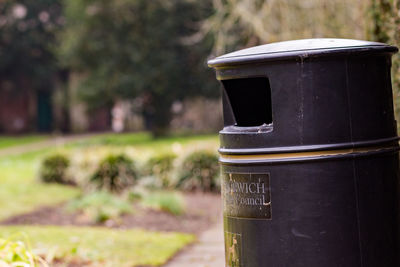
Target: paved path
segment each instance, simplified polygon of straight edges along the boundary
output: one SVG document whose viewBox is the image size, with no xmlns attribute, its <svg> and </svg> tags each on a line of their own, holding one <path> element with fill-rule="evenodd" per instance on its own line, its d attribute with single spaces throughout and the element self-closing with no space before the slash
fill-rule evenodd
<svg viewBox="0 0 400 267">
<path fill-rule="evenodd" d="M 201 234 L 199 237 L 198 242 L 181 252 L 166 265 L 164 267 L 225 267 L 224 253 L 224 249 L 223 230 L 222 221 Z"/>
<path fill-rule="evenodd" d="M 76 135 L 71 135 L 54 137 L 47 140 L 30 143 L 27 144 L 8 147 L 9 148 L 0 149 L 0 157 L 5 156 L 22 154 L 22 153 L 34 151 L 49 147 L 56 146 L 60 146 L 65 144 L 69 142 L 86 139 L 91 137 L 95 135 L 96 134 L 78 134 Z"/>
</svg>

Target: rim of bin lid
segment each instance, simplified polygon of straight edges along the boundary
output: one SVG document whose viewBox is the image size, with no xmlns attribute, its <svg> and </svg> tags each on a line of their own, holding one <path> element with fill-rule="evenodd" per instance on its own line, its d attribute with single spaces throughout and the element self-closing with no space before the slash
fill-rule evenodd
<svg viewBox="0 0 400 267">
<path fill-rule="evenodd" d="M 321 56 L 339 53 L 362 52 L 372 51 L 391 52 L 393 53 L 398 51 L 397 47 L 388 45 L 383 43 L 350 39 L 328 38 L 316 38 L 312 39 L 305 39 L 286 41 L 267 44 L 240 50 L 217 57 L 208 61 L 208 66 L 213 67 L 243 64 L 257 62 L 276 60 L 282 60 L 292 58 L 304 58 L 312 56 Z"/>
</svg>

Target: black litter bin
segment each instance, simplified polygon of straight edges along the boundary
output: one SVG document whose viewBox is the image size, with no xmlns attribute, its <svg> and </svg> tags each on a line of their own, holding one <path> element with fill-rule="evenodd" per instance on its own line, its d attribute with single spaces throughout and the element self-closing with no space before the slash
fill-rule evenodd
<svg viewBox="0 0 400 267">
<path fill-rule="evenodd" d="M 227 54 L 209 61 L 209 66 L 216 69 L 217 77 L 223 84 L 223 103 L 224 127 L 220 134 L 220 160 L 222 168 L 222 193 L 224 208 L 224 226 L 226 257 L 226 267 L 399 267 L 399 219 L 398 205 L 399 177 L 398 138 L 394 116 L 390 69 L 392 55 L 398 48 L 381 43 L 341 39 L 309 39 L 276 43 L 250 48 Z"/>
</svg>

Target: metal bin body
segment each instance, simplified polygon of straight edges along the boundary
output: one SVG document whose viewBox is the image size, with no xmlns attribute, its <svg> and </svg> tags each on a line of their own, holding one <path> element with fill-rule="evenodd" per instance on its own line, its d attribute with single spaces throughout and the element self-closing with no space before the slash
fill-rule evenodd
<svg viewBox="0 0 400 267">
<path fill-rule="evenodd" d="M 399 216 L 398 207 L 399 175 L 398 138 L 394 116 L 390 69 L 392 54 L 398 51 L 396 47 L 374 42 L 340 39 L 308 39 L 269 44 L 242 50 L 219 57 L 208 62 L 215 70 L 223 86 L 224 128 L 220 133 L 220 160 L 222 171 L 222 194 L 224 206 L 224 227 L 227 267 L 399 267 Z"/>
</svg>

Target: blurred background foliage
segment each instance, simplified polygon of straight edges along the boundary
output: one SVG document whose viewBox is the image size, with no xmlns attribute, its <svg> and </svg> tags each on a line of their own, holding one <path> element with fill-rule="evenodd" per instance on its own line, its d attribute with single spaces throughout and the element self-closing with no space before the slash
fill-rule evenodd
<svg viewBox="0 0 400 267">
<path fill-rule="evenodd" d="M 166 134 L 170 128 L 194 129 L 200 120 L 212 121 L 220 111 L 219 105 L 209 106 L 203 104 L 219 96 L 218 85 L 215 81 L 213 72 L 206 67 L 207 59 L 235 49 L 284 40 L 319 37 L 329 37 L 376 40 L 396 45 L 400 42 L 398 28 L 400 24 L 399 1 L 389 0 L 208 0 L 201 1 L 189 0 L 76 0 L 72 1 L 52 0 L 5 0 L 0 2 L 0 98 L 6 101 L 3 106 L 8 107 L 7 111 L 0 110 L 0 127 L 1 132 L 52 131 L 82 131 L 109 130 L 115 115 L 113 109 L 117 104 L 130 102 L 124 113 L 135 114 L 131 129 L 148 129 L 156 136 Z M 198 114 L 203 114 L 191 103 L 184 102 L 201 95 L 205 100 L 198 105 L 208 115 L 192 118 L 186 115 L 176 118 L 184 109 L 187 114 L 192 109 Z M 399 59 L 396 55 L 394 63 L 394 79 L 396 104 L 399 98 Z M 400 112 L 398 103 L 395 111 Z M 78 124 L 90 126 L 81 128 Z M 122 120 L 128 120 L 125 114 Z"/>
<path fill-rule="evenodd" d="M 392 44 L 400 47 L 400 1 L 394 0 L 372 0 L 371 5 L 369 10 L 372 23 L 371 27 L 369 27 L 369 35 L 371 39 L 381 42 Z M 393 56 L 392 74 L 393 86 L 394 105 L 397 122 L 400 120 L 400 57 L 398 53 Z M 398 125 L 398 131 L 399 129 L 399 122 Z"/>
<path fill-rule="evenodd" d="M 218 54 L 235 49 L 242 46 L 250 46 L 267 43 L 293 39 L 324 37 L 328 37 L 362 39 L 365 38 L 365 33 L 366 29 L 368 1 L 362 0 L 269 0 L 213 0 L 213 5 L 216 12 L 206 20 L 203 26 L 203 30 L 213 33 L 215 40 L 214 51 Z"/>
<path fill-rule="evenodd" d="M 140 0 L 116 0 L 112 1 L 104 0 L 65 1 L 66 25 L 60 36 L 60 43 L 59 56 L 68 68 L 82 72 L 85 76 L 80 85 L 80 96 L 93 108 L 101 106 L 111 106 L 119 98 L 131 98 L 142 97 L 144 101 L 141 112 L 148 128 L 156 134 L 162 134 L 169 125 L 171 105 L 175 101 L 197 94 L 213 96 L 217 95 L 214 85 L 210 81 L 213 77 L 204 67 L 205 58 L 213 43 L 209 40 L 205 40 L 200 44 L 186 45 L 182 42 L 182 38 L 193 34 L 198 30 L 197 25 L 213 11 L 205 1 L 200 2 L 176 0 L 167 1 L 157 0 L 152 1 Z"/>
<path fill-rule="evenodd" d="M 0 1 L 0 55 L 1 59 L 0 68 L 0 77 L 3 87 L 11 89 L 21 89 L 28 86 L 34 89 L 38 89 L 48 86 L 58 71 L 57 56 L 53 51 L 56 41 L 55 34 L 61 30 L 64 20 L 62 16 L 63 9 L 60 1 L 47 0 L 33 1 Z"/>
</svg>

